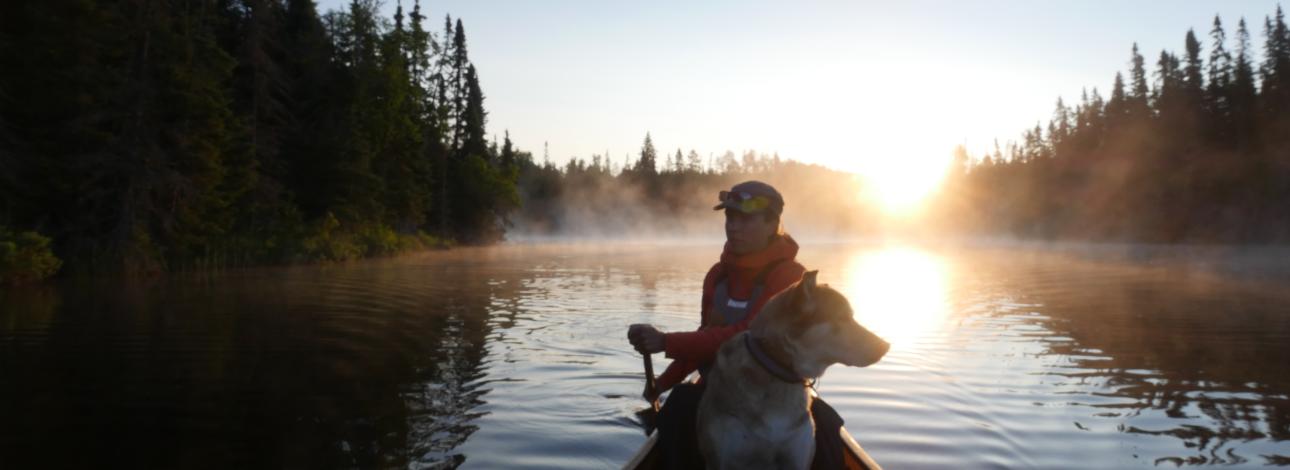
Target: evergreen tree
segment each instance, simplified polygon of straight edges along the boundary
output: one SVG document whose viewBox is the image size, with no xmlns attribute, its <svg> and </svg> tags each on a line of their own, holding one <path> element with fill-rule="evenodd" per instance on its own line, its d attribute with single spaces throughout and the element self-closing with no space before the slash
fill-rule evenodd
<svg viewBox="0 0 1290 470">
<path fill-rule="evenodd" d="M 1156 63 L 1157 69 L 1156 73 L 1157 83 L 1155 90 L 1153 106 L 1161 120 L 1167 123 L 1177 124 L 1183 111 L 1182 107 L 1184 103 L 1183 98 L 1186 77 L 1184 72 L 1180 67 L 1179 59 L 1166 51 L 1162 51 Z"/>
<path fill-rule="evenodd" d="M 427 96 L 425 92 L 428 79 L 427 75 L 430 64 L 430 58 L 434 47 L 432 37 L 424 28 L 423 23 L 426 17 L 422 14 L 419 0 L 414 0 L 414 6 L 409 16 L 410 24 L 409 28 L 407 50 L 405 51 L 410 69 L 410 76 L 424 103 Z"/>
<path fill-rule="evenodd" d="M 468 78 L 469 61 L 464 27 L 459 17 L 452 31 L 450 63 L 450 85 L 452 100 L 451 108 L 452 120 L 454 124 L 451 145 L 453 151 L 460 154 L 468 136 L 469 126 L 467 120 L 469 87 Z"/>
<path fill-rule="evenodd" d="M 1268 129 L 1264 134 L 1269 137 L 1282 136 L 1290 129 L 1290 31 L 1287 27 L 1282 9 L 1278 4 L 1274 19 L 1265 20 L 1265 36 L 1264 61 L 1260 68 L 1262 83 L 1260 90 L 1262 110 Z M 1288 138 L 1279 138 L 1270 145 L 1279 145 L 1285 142 Z"/>
<path fill-rule="evenodd" d="M 121 93 L 134 117 L 121 129 L 122 143 L 117 157 L 127 162 L 125 184 L 118 196 L 122 198 L 113 237 L 119 242 L 121 260 L 128 271 L 166 269 L 170 263 L 180 263 L 211 254 L 230 225 L 230 203 L 252 185 L 254 162 L 244 153 L 238 154 L 231 145 L 235 138 L 230 96 L 224 85 L 230 79 L 236 62 L 218 46 L 215 30 L 217 14 L 209 5 L 170 9 L 171 5 L 161 4 L 152 9 L 126 10 L 127 27 L 123 34 L 131 40 L 128 83 Z"/>
<path fill-rule="evenodd" d="M 1124 81 L 1121 73 L 1117 72 L 1113 83 L 1111 95 L 1106 105 L 1106 114 L 1109 125 L 1113 127 L 1123 124 L 1128 116 L 1128 99 L 1126 94 Z"/>
<path fill-rule="evenodd" d="M 702 172 L 702 161 L 701 157 L 693 148 L 687 155 L 687 165 L 686 167 L 689 172 L 698 173 Z"/>
<path fill-rule="evenodd" d="M 657 154 L 651 138 L 650 134 L 647 132 L 639 154 L 639 159 L 636 166 L 635 171 L 647 176 L 652 176 L 657 174 L 656 163 Z"/>
<path fill-rule="evenodd" d="M 513 145 L 509 137 L 508 129 L 504 134 L 504 142 L 500 154 L 500 162 L 502 170 L 509 175 L 514 174 L 518 169 L 518 163 Z M 599 156 L 594 156 L 594 166 L 599 168 Z"/>
<path fill-rule="evenodd" d="M 386 210 L 380 223 L 388 225 L 403 233 L 414 233 L 425 221 L 432 197 L 429 190 L 430 164 L 423 154 L 426 134 L 422 128 L 422 96 L 411 73 L 413 67 L 409 62 L 412 37 L 403 27 L 401 6 L 396 12 L 395 28 L 384 35 L 381 41 L 379 62 L 380 67 L 376 91 L 379 103 L 377 122 L 373 123 L 373 140 L 377 149 L 373 169 L 382 182 L 381 204 Z"/>
<path fill-rule="evenodd" d="M 1138 45 L 1134 43 L 1132 49 L 1130 78 L 1132 82 L 1126 100 L 1126 111 L 1132 121 L 1139 121 L 1148 118 L 1150 113 L 1149 102 L 1149 91 L 1146 75 L 1144 58 L 1139 52 Z"/>
<path fill-rule="evenodd" d="M 1185 37 L 1185 65 L 1183 71 L 1183 91 L 1185 108 L 1193 113 L 1192 120 L 1197 118 L 1194 114 L 1204 106 L 1205 89 L 1202 69 L 1203 65 L 1201 57 L 1201 46 L 1192 29 L 1189 29 Z"/>
<path fill-rule="evenodd" d="M 342 156 L 340 152 L 345 104 L 338 97 L 343 95 L 340 71 L 333 59 L 335 51 L 312 0 L 288 0 L 283 24 L 285 57 L 283 67 L 288 87 L 289 98 L 285 100 L 292 125 L 285 130 L 282 159 L 287 170 L 282 178 L 306 218 L 315 218 L 325 214 L 332 202 L 332 195 L 338 193 L 342 184 L 334 173 Z"/>
<path fill-rule="evenodd" d="M 1060 96 L 1057 100 L 1052 120 L 1050 121 L 1049 132 L 1049 137 L 1052 142 L 1054 149 L 1068 138 L 1072 130 L 1073 123 L 1071 113 L 1069 109 Z M 967 148 L 964 148 L 965 153 Z"/>
<path fill-rule="evenodd" d="M 484 96 L 480 87 L 475 68 L 472 64 L 467 64 L 464 78 L 465 84 L 465 108 L 461 121 L 464 132 L 464 146 L 461 150 L 467 155 L 476 155 L 488 159 L 489 155 L 486 146 L 486 133 L 485 128 L 487 115 L 483 107 Z M 462 34 L 459 22 L 458 35 Z"/>
<path fill-rule="evenodd" d="M 374 0 L 352 0 L 344 17 L 339 17 L 332 32 L 338 55 L 344 59 L 341 76 L 343 94 L 334 98 L 346 105 L 342 119 L 345 134 L 341 137 L 342 151 L 339 159 L 331 170 L 339 181 L 338 190 L 332 197 L 330 208 L 340 218 L 342 223 L 365 224 L 379 220 L 385 215 L 381 199 L 383 182 L 376 166 L 381 151 L 380 128 L 387 124 L 384 107 L 389 103 L 384 101 L 380 87 L 382 76 L 379 47 L 380 33 Z"/>
<path fill-rule="evenodd" d="M 1255 145 L 1255 118 L 1257 110 L 1255 80 L 1250 51 L 1249 33 L 1243 18 L 1238 23 L 1236 56 L 1233 65 L 1232 79 L 1228 93 L 1231 107 L 1230 111 L 1236 131 L 1234 138 L 1238 149 L 1249 150 Z"/>
<path fill-rule="evenodd" d="M 292 34 L 302 7 L 317 21 L 311 4 L 306 6 L 269 0 L 243 0 L 225 3 L 219 11 L 223 21 L 219 40 L 225 51 L 237 60 L 231 84 L 234 118 L 228 125 L 237 126 L 238 132 L 247 137 L 234 140 L 235 154 L 247 155 L 248 164 L 242 165 L 243 173 L 230 175 L 229 181 L 241 182 L 240 198 L 231 202 L 236 208 L 228 235 L 224 236 L 220 253 L 225 262 L 283 256 L 286 240 L 300 224 L 299 209 L 292 202 L 296 162 L 293 135 L 306 119 L 303 111 L 296 106 L 297 92 L 310 85 L 301 82 L 298 69 L 283 47 L 294 46 Z M 321 60 L 330 60 L 324 55 Z"/>
<path fill-rule="evenodd" d="M 1218 144 L 1230 142 L 1233 137 L 1231 117 L 1231 104 L 1230 89 L 1232 69 L 1230 56 L 1225 48 L 1226 36 L 1219 17 L 1215 16 L 1210 36 L 1213 44 L 1210 56 L 1207 76 L 1206 101 L 1207 127 L 1213 143 Z"/>
<path fill-rule="evenodd" d="M 449 236 L 449 169 L 456 147 L 452 139 L 456 128 L 454 107 L 452 105 L 455 88 L 451 85 L 453 48 L 453 24 L 450 16 L 445 15 L 443 41 L 432 79 L 434 86 L 434 101 L 437 106 L 434 111 L 435 122 L 439 135 L 443 136 L 440 152 L 435 153 L 438 170 L 436 176 L 438 190 L 434 197 L 439 203 L 437 212 L 438 232 L 441 236 Z M 431 144 L 435 145 L 441 139 L 433 139 Z"/>
</svg>

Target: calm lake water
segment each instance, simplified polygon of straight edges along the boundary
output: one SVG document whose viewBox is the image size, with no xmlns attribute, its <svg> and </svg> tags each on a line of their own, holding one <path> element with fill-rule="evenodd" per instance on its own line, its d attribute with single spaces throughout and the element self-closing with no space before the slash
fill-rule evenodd
<svg viewBox="0 0 1290 470">
<path fill-rule="evenodd" d="M 720 250 L 719 242 L 670 245 L 529 245 L 457 250 L 338 266 L 260 269 L 132 282 L 67 282 L 43 288 L 0 292 L 0 467 L 299 468 L 354 467 L 617 468 L 645 439 L 635 412 L 641 408 L 642 362 L 624 339 L 628 324 L 647 321 L 675 331 L 696 326 L 702 278 Z M 878 462 L 892 469 L 954 467 L 1124 468 L 1205 465 L 1290 466 L 1290 282 L 1243 275 L 1239 280 L 1176 266 L 1088 259 L 1041 250 L 924 248 L 879 244 L 805 244 L 799 259 L 851 299 L 859 321 L 894 344 L 886 359 L 866 370 L 835 366 L 821 379 L 818 391 L 846 418 L 848 428 Z"/>
</svg>

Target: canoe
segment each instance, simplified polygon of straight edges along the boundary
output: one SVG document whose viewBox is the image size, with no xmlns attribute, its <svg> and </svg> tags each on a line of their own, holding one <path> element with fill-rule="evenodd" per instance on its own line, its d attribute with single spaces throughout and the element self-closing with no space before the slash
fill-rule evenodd
<svg viewBox="0 0 1290 470">
<path fill-rule="evenodd" d="M 881 470 L 881 468 L 855 440 L 844 427 L 839 427 L 840 438 L 844 445 L 843 460 L 843 469 L 850 470 Z M 655 429 L 649 435 L 643 445 L 623 467 L 624 470 L 650 470 L 662 467 L 657 449 L 658 433 Z M 644 359 L 647 381 L 647 389 L 654 390 L 653 382 L 654 378 L 650 356 L 645 354 Z M 813 398 L 818 398 L 818 392 L 812 386 L 808 391 Z M 655 400 L 653 412 L 659 411 Z"/>
<path fill-rule="evenodd" d="M 844 460 L 844 468 L 848 470 L 881 470 L 881 468 L 854 439 L 844 426 L 840 431 L 842 440 L 845 445 Z M 654 450 L 658 439 L 657 431 L 653 431 L 642 446 L 628 463 L 623 466 L 623 470 L 646 470 L 658 468 L 658 456 Z"/>
</svg>

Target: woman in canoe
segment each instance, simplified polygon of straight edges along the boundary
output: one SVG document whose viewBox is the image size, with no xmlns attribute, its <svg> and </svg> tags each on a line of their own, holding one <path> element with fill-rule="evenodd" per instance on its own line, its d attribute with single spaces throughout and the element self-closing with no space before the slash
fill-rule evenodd
<svg viewBox="0 0 1290 470">
<path fill-rule="evenodd" d="M 699 401 L 704 390 L 702 377 L 698 383 L 679 383 L 697 369 L 701 375 L 709 368 L 723 342 L 746 329 L 769 298 L 799 281 L 806 269 L 795 260 L 799 245 L 783 230 L 781 219 L 785 201 L 774 187 L 758 181 L 747 181 L 719 193 L 719 203 L 713 210 L 724 210 L 726 242 L 719 261 L 710 269 L 704 280 L 700 325 L 695 331 L 665 333 L 648 324 L 630 325 L 628 336 L 634 347 L 644 354 L 662 352 L 673 361 L 658 378 L 656 390 L 647 389 L 644 394 L 647 401 L 656 400 L 663 391 L 673 390 L 657 418 L 659 455 L 666 468 L 702 467 L 695 432 L 695 418 Z M 812 414 L 816 422 L 815 468 L 838 468 L 830 463 L 840 461 L 843 444 L 837 432 L 843 424 L 836 412 L 821 400 L 813 401 Z"/>
</svg>

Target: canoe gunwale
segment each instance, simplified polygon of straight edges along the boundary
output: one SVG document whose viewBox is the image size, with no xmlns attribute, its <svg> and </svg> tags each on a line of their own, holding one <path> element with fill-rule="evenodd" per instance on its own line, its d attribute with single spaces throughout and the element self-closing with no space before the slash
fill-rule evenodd
<svg viewBox="0 0 1290 470">
<path fill-rule="evenodd" d="M 653 455 L 658 439 L 658 431 L 653 431 L 634 455 L 622 468 L 626 470 L 632 470 L 653 468 L 653 462 L 657 456 Z M 863 466 L 859 468 L 870 470 L 881 470 L 881 466 L 876 463 L 844 427 L 839 430 L 840 436 L 854 462 Z"/>
</svg>

